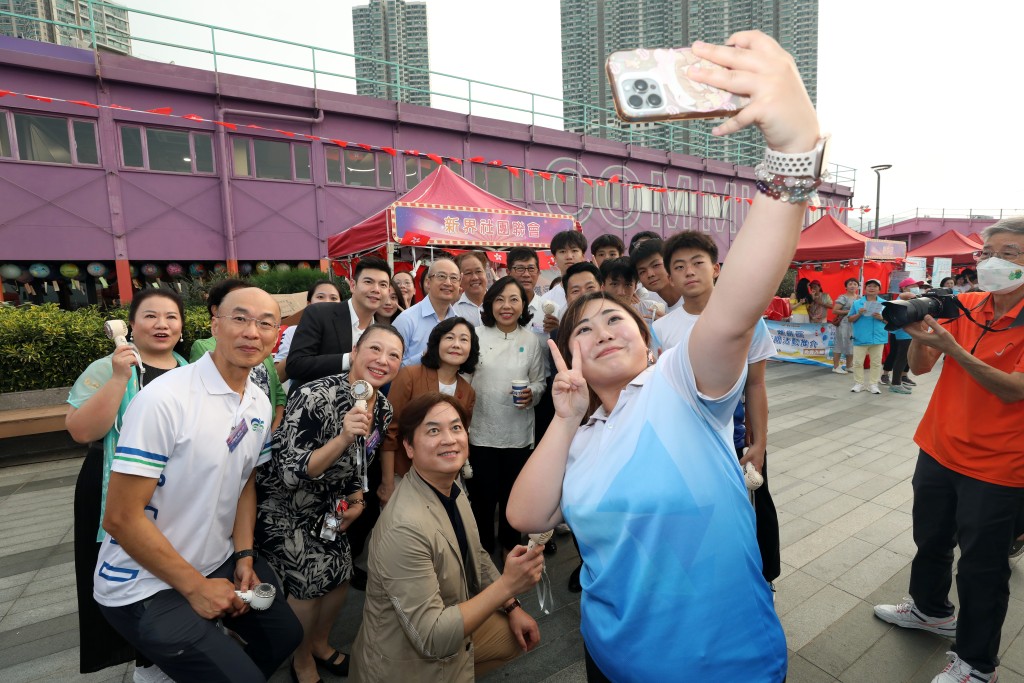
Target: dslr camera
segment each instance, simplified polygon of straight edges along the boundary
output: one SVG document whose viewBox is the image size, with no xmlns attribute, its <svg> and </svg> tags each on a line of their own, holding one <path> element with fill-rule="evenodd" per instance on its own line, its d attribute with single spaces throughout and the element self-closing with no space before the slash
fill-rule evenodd
<svg viewBox="0 0 1024 683">
<path fill-rule="evenodd" d="M 960 305 L 956 296 L 950 288 L 936 288 L 926 291 L 915 299 L 886 301 L 882 303 L 882 316 L 886 322 L 885 329 L 891 331 L 903 328 L 909 324 L 923 320 L 926 315 L 930 315 L 936 319 L 949 319 L 958 317 L 960 313 Z"/>
</svg>

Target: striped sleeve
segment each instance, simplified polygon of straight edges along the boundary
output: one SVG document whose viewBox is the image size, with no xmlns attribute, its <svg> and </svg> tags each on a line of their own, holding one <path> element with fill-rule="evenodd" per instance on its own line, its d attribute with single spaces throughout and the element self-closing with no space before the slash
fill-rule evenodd
<svg viewBox="0 0 1024 683">
<path fill-rule="evenodd" d="M 157 383 L 140 393 L 133 399 L 124 416 L 111 467 L 112 471 L 127 474 L 152 478 L 160 478 L 174 450 L 180 419 L 179 401 L 164 383 Z"/>
<path fill-rule="evenodd" d="M 270 461 L 272 456 L 272 438 L 269 434 L 268 437 L 260 452 L 256 465 L 258 467 Z"/>
</svg>

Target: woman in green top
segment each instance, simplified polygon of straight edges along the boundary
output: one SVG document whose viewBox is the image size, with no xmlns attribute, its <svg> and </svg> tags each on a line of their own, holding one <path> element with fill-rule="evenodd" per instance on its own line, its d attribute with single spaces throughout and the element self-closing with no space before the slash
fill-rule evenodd
<svg viewBox="0 0 1024 683">
<path fill-rule="evenodd" d="M 134 649 L 106 622 L 93 598 L 93 578 L 100 545 L 106 536 L 100 527 L 113 455 L 124 413 L 136 394 L 161 375 L 187 362 L 174 349 L 180 344 L 184 310 L 182 300 L 176 293 L 165 290 L 148 289 L 135 294 L 129 310 L 132 344 L 117 347 L 112 353 L 93 362 L 75 382 L 67 401 L 70 405 L 65 427 L 76 442 L 90 445 L 76 483 L 74 502 L 74 542 L 80 636 L 80 672 L 88 673 L 131 660 L 135 657 Z M 143 372 L 138 372 L 136 353 L 141 360 Z"/>
<path fill-rule="evenodd" d="M 283 419 L 284 411 L 287 400 L 287 395 L 278 377 L 272 357 L 268 356 L 261 365 L 255 366 L 250 373 L 250 379 L 267 394 L 274 409 L 274 415 L 271 432 L 275 431 Z M 208 293 L 207 305 L 211 318 L 216 314 L 217 309 L 227 294 L 234 290 L 253 286 L 243 281 L 236 279 L 227 279 L 212 287 Z M 198 361 L 204 354 L 214 349 L 217 341 L 211 337 L 204 339 L 196 340 L 192 345 L 189 358 L 190 363 Z"/>
</svg>

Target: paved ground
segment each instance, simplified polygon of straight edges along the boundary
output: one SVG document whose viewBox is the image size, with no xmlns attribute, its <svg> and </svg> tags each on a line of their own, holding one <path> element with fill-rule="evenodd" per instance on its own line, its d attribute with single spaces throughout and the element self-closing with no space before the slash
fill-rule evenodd
<svg viewBox="0 0 1024 683">
<path fill-rule="evenodd" d="M 931 634 L 898 630 L 872 617 L 873 603 L 895 601 L 905 595 L 914 547 L 911 536 L 911 476 L 917 451 L 910 440 L 930 394 L 935 376 L 922 378 L 913 396 L 851 394 L 852 379 L 807 366 L 776 364 L 769 367 L 771 484 L 782 524 L 783 575 L 778 581 L 778 607 L 790 649 L 789 683 L 927 682 L 943 667 L 949 642 Z M 75 602 L 70 508 L 79 459 L 0 468 L 0 681 L 70 680 L 131 681 L 131 664 L 88 676 L 77 676 L 78 638 Z M 564 584 L 577 559 L 571 542 L 561 536 L 558 554 L 548 562 L 557 610 L 540 619 L 543 643 L 538 649 L 488 677 L 487 681 L 568 683 L 585 680 L 578 626 L 578 597 L 568 593 Z M 1024 564 L 1018 560 L 1013 572 L 1010 610 L 1003 630 L 1001 683 L 1024 683 Z M 347 647 L 355 637 L 363 593 L 353 592 L 336 628 L 335 641 Z M 536 600 L 530 596 L 522 601 L 536 615 Z M 290 680 L 284 669 L 274 676 L 275 683 Z"/>
</svg>

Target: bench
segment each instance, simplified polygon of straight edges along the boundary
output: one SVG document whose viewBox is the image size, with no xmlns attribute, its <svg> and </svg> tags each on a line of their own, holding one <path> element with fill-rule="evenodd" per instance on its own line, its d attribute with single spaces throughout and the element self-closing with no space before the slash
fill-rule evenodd
<svg viewBox="0 0 1024 683">
<path fill-rule="evenodd" d="M 65 427 L 65 421 L 69 406 L 66 402 L 58 405 L 50 405 L 38 407 L 6 410 L 0 410 L 0 439 L 22 436 L 26 436 L 63 431 Z"/>
</svg>

